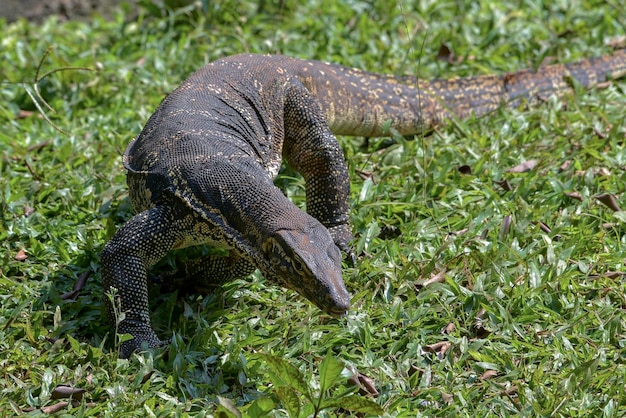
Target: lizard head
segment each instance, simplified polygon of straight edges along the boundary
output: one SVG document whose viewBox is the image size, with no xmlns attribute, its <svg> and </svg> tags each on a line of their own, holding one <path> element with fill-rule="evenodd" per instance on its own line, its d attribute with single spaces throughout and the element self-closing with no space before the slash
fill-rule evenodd
<svg viewBox="0 0 626 418">
<path fill-rule="evenodd" d="M 316 221 L 292 229 L 286 228 L 279 229 L 269 237 L 263 245 L 263 251 L 270 262 L 272 273 L 271 277 L 284 287 L 294 290 L 325 312 L 334 316 L 340 316 L 346 313 L 350 305 L 350 297 L 342 278 L 342 257 L 329 232 L 323 225 Z"/>
</svg>

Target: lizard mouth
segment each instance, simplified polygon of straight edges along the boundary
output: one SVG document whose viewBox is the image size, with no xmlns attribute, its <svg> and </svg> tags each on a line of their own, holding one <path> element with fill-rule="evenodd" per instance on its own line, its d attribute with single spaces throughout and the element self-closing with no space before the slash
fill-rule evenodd
<svg viewBox="0 0 626 418">
<path fill-rule="evenodd" d="M 329 314 L 336 318 L 343 318 L 347 316 L 348 312 L 348 310 L 346 309 L 339 309 L 333 310 L 333 311 Z"/>
<path fill-rule="evenodd" d="M 348 310 L 348 309 L 340 307 L 333 307 L 329 308 L 323 309 L 324 312 L 329 315 L 335 318 L 342 318 L 347 316 Z"/>
</svg>

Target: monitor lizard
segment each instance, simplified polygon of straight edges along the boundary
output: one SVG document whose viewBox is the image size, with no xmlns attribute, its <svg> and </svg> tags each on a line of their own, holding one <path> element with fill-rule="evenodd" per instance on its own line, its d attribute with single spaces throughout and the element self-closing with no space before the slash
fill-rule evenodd
<svg viewBox="0 0 626 418">
<path fill-rule="evenodd" d="M 138 136 L 128 146 L 123 156 L 130 198 L 136 214 L 121 227 L 100 253 L 104 292 L 110 294 L 115 289 L 118 316 L 107 298 L 108 317 L 120 320 L 117 331 L 134 337 L 120 345 L 120 356 L 127 357 L 140 347 L 156 347 L 162 343 L 151 327 L 148 300 L 148 269 L 172 250 L 202 244 L 222 249 L 224 255 L 207 255 L 187 262 L 182 268 L 187 284 L 201 292 L 259 269 L 268 280 L 295 291 L 331 315 L 344 315 L 350 307 L 350 296 L 342 278 L 342 252 L 353 260 L 349 214 L 350 181 L 343 152 L 334 135 L 381 136 L 391 127 L 404 136 L 429 129 L 453 117 L 481 116 L 504 105 L 517 106 L 526 101 L 531 103 L 553 93 L 571 92 L 574 81 L 585 88 L 626 74 L 626 51 L 622 50 L 609 55 L 567 64 L 550 65 L 499 75 L 426 81 L 413 77 L 382 75 L 333 64 L 274 55 L 239 55 L 222 58 L 199 69 L 163 100 Z M 284 158 L 306 181 L 306 212 L 294 205 L 273 183 Z"/>
</svg>

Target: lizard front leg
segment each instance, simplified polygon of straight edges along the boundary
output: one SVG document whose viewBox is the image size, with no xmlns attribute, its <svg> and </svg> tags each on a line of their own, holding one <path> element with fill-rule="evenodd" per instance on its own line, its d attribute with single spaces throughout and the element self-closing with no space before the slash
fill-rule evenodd
<svg viewBox="0 0 626 418">
<path fill-rule="evenodd" d="M 156 347 L 162 344 L 150 325 L 147 282 L 147 269 L 163 257 L 173 248 L 179 236 L 172 210 L 167 206 L 161 205 L 137 214 L 121 227 L 101 252 L 101 264 L 104 293 L 109 293 L 115 287 L 117 298 L 116 302 L 124 316 L 116 331 L 121 334 L 127 333 L 133 336 L 133 340 L 125 341 L 120 348 L 120 356 L 125 359 L 144 344 L 148 347 Z M 109 320 L 114 323 L 118 319 L 108 297 L 105 297 Z"/>
<path fill-rule="evenodd" d="M 328 228 L 335 243 L 353 264 L 355 257 L 350 244 L 353 238 L 349 218 L 349 207 L 350 185 L 349 174 L 342 150 L 337 140 L 330 130 L 317 99 L 299 82 L 294 82 L 286 91 L 284 110 L 285 141 L 283 152 L 289 163 L 304 176 L 306 184 L 306 194 L 307 212 L 317 219 Z"/>
</svg>

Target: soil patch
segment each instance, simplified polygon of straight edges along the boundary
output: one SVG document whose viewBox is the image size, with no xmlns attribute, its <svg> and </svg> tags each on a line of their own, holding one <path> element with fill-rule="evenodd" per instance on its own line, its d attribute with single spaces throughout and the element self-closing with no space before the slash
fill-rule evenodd
<svg viewBox="0 0 626 418">
<path fill-rule="evenodd" d="M 63 20 L 89 20 L 96 12 L 106 18 L 112 16 L 115 11 L 123 1 L 132 5 L 136 4 L 136 0 L 48 0 L 44 1 L 38 0 L 2 0 L 2 6 L 0 9 L 0 18 L 5 18 L 9 23 L 20 18 L 24 18 L 30 21 L 41 22 L 51 15 L 57 15 Z"/>
</svg>

